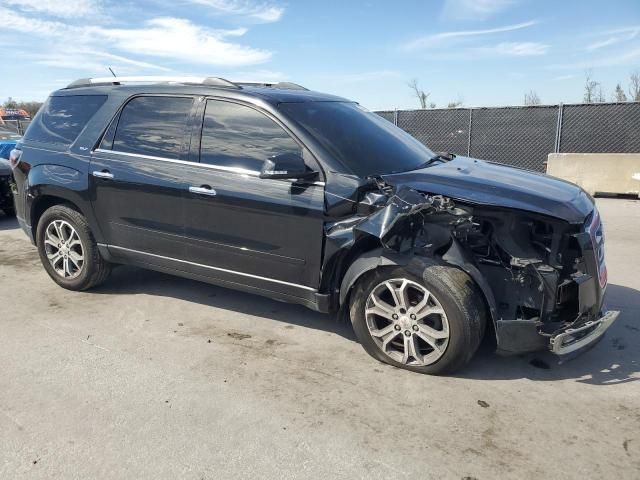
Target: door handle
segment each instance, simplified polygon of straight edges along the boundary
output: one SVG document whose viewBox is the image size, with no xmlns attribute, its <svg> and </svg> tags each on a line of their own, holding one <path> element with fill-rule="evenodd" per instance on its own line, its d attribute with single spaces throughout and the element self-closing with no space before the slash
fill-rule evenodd
<svg viewBox="0 0 640 480">
<path fill-rule="evenodd" d="M 189 192 L 202 195 L 215 196 L 217 193 L 214 189 L 208 186 L 204 186 L 198 187 L 190 186 L 189 188 Z"/>
<path fill-rule="evenodd" d="M 93 171 L 92 174 L 94 177 L 106 179 L 113 179 L 114 177 L 115 176 L 111 173 L 107 171 Z"/>
</svg>

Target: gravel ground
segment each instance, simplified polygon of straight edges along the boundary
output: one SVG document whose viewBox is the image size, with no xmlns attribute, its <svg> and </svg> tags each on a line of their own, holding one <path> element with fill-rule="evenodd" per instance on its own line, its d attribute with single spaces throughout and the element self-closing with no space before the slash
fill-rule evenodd
<svg viewBox="0 0 640 480">
<path fill-rule="evenodd" d="M 606 226 L 610 279 L 608 305 L 624 311 L 605 338 L 591 351 L 562 365 L 549 353 L 506 358 L 495 356 L 488 340 L 469 367 L 450 378 L 422 376 L 383 365 L 370 358 L 355 341 L 350 326 L 304 308 L 152 272 L 121 266 L 103 287 L 87 293 L 68 292 L 53 284 L 41 267 L 36 252 L 14 221 L 0 216 L 0 478 L 134 478 L 138 479 L 291 478 L 450 478 L 454 479 L 537 478 L 640 478 L 640 300 L 638 244 L 640 237 L 640 202 L 608 199 L 598 201 Z"/>
</svg>

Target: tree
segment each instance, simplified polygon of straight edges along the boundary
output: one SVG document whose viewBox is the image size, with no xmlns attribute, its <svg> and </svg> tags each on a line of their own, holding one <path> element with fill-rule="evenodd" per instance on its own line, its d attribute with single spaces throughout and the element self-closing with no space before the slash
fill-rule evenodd
<svg viewBox="0 0 640 480">
<path fill-rule="evenodd" d="M 449 102 L 447 105 L 447 108 L 457 108 L 463 106 L 463 102 L 462 98 L 459 97 L 457 100 Z"/>
<path fill-rule="evenodd" d="M 29 115 L 32 119 L 34 117 L 42 105 L 42 102 L 32 101 L 28 101 L 26 102 L 19 102 L 18 104 L 18 108 L 25 110 Z"/>
<path fill-rule="evenodd" d="M 41 106 L 42 106 L 42 102 L 31 101 L 23 102 L 16 102 L 13 98 L 9 97 L 7 101 L 2 104 L 2 107 L 8 109 L 20 109 L 25 110 L 28 114 L 32 119 L 38 111 Z"/>
<path fill-rule="evenodd" d="M 619 82 L 616 86 L 614 94 L 614 101 L 617 102 L 627 102 L 627 97 L 625 93 L 620 84 Z"/>
<path fill-rule="evenodd" d="M 541 104 L 541 101 L 538 95 L 535 90 L 530 90 L 530 92 L 524 94 L 524 105 L 528 106 L 539 105 Z"/>
<path fill-rule="evenodd" d="M 7 99 L 8 100 L 4 102 L 3 107 L 9 109 L 14 109 L 18 108 L 18 103 L 10 97 Z"/>
<path fill-rule="evenodd" d="M 423 91 L 419 86 L 417 79 L 414 79 L 407 83 L 409 87 L 413 90 L 415 95 L 418 99 L 420 104 L 421 109 L 427 109 L 427 100 L 430 94 Z"/>
<path fill-rule="evenodd" d="M 636 71 L 631 74 L 630 77 L 629 90 L 630 100 L 636 102 L 640 102 L 640 72 Z"/>
<path fill-rule="evenodd" d="M 584 89 L 585 87 L 584 95 L 583 99 L 584 103 L 592 103 L 597 102 L 598 94 L 598 88 L 601 96 L 602 93 L 601 88 L 599 82 L 592 79 L 592 73 L 590 70 L 585 73 L 585 82 Z"/>
</svg>

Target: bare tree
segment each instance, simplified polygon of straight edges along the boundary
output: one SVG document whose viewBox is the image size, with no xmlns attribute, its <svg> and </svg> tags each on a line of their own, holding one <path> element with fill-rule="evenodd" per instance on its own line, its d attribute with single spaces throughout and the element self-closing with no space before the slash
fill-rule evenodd
<svg viewBox="0 0 640 480">
<path fill-rule="evenodd" d="M 540 105 L 541 101 L 538 95 L 535 90 L 530 90 L 530 92 L 524 94 L 524 105 L 529 106 Z"/>
<path fill-rule="evenodd" d="M 601 95 L 602 93 L 601 88 L 599 82 L 592 79 L 592 73 L 589 69 L 585 74 L 585 82 L 584 89 L 585 87 L 584 95 L 583 99 L 584 103 L 592 103 L 597 102 L 598 94 L 598 88 Z"/>
<path fill-rule="evenodd" d="M 625 93 L 620 84 L 619 82 L 616 86 L 615 91 L 613 96 L 613 100 L 616 102 L 627 102 L 627 97 Z"/>
<path fill-rule="evenodd" d="M 7 101 L 4 102 L 3 106 L 4 108 L 13 109 L 18 108 L 18 104 L 12 97 L 8 97 Z"/>
<path fill-rule="evenodd" d="M 1 106 L 5 108 L 12 109 L 20 109 L 25 110 L 28 114 L 32 119 L 38 111 L 42 104 L 42 102 L 30 101 L 23 101 L 17 102 L 10 96 Z"/>
<path fill-rule="evenodd" d="M 640 102 L 640 72 L 636 71 L 630 75 L 629 90 L 630 100 L 636 102 Z"/>
<path fill-rule="evenodd" d="M 447 104 L 447 108 L 457 108 L 462 106 L 463 105 L 463 101 L 459 99 L 458 100 L 450 102 Z"/>
<path fill-rule="evenodd" d="M 413 90 L 415 95 L 418 99 L 420 104 L 420 108 L 425 109 L 427 108 L 427 100 L 431 93 L 427 93 L 419 87 L 418 80 L 414 79 L 407 83 L 409 87 Z"/>
</svg>

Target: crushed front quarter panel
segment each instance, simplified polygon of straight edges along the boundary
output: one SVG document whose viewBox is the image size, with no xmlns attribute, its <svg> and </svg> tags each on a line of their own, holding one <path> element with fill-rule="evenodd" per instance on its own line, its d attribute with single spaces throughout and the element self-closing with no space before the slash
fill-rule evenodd
<svg viewBox="0 0 640 480">
<path fill-rule="evenodd" d="M 549 348 L 553 335 L 584 322 L 594 322 L 601 316 L 602 292 L 592 236 L 588 230 L 591 222 L 586 212 L 580 224 L 575 221 L 586 208 L 580 195 L 573 195 L 577 204 L 566 206 L 571 221 L 534 211 L 491 205 L 480 205 L 453 199 L 445 195 L 415 189 L 408 185 L 388 182 L 386 176 L 361 185 L 354 191 L 341 192 L 343 199 L 353 203 L 350 216 L 326 225 L 326 250 L 323 283 L 331 291 L 340 291 L 340 302 L 344 301 L 346 293 L 340 289 L 351 288 L 355 278 L 345 286 L 331 283 L 331 278 L 342 278 L 328 273 L 344 271 L 360 253 L 376 249 L 397 255 L 386 258 L 385 264 L 408 264 L 413 256 L 423 256 L 454 265 L 468 273 L 483 293 L 488 311 L 493 319 L 499 351 L 505 353 L 519 353 Z M 381 264 L 370 259 L 355 273 L 360 274 Z"/>
</svg>

